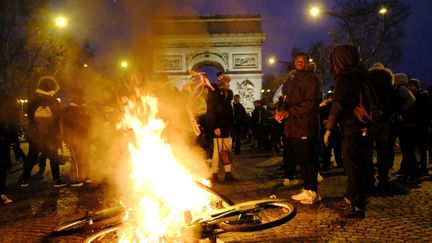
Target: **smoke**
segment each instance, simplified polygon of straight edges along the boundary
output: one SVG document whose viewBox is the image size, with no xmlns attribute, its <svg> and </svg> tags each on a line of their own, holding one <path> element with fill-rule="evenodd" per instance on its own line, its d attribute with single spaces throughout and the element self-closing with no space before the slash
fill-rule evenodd
<svg viewBox="0 0 432 243">
<path fill-rule="evenodd" d="M 115 129 L 122 118 L 124 101 L 133 97 L 137 88 L 143 94 L 149 94 L 158 98 L 160 114 L 167 125 L 163 135 L 171 146 L 176 157 L 186 165 L 194 173 L 202 177 L 206 177 L 208 173 L 204 151 L 195 144 L 195 137 L 191 123 L 189 113 L 185 108 L 190 100 L 190 95 L 186 92 L 181 92 L 163 75 L 153 75 L 152 68 L 154 47 L 158 42 L 151 33 L 151 23 L 155 17 L 196 16 L 196 9 L 206 1 L 160 1 L 128 0 L 108 1 L 68 0 L 61 3 L 61 8 L 67 10 L 71 25 L 69 26 L 73 36 L 79 44 L 89 43 L 92 56 L 84 58 L 79 51 L 70 56 L 75 57 L 77 62 L 86 62 L 89 66 L 69 76 L 70 81 L 64 83 L 63 90 L 77 85 L 85 90 L 86 98 L 86 104 L 92 118 L 91 141 L 92 145 L 91 172 L 94 181 L 115 181 L 120 187 L 124 185 L 129 167 L 128 161 L 130 157 L 127 145 L 133 141 L 133 137 L 127 129 Z M 121 58 L 127 59 L 131 65 L 123 71 L 117 65 Z M 149 163 L 157 163 L 156 160 Z"/>
</svg>

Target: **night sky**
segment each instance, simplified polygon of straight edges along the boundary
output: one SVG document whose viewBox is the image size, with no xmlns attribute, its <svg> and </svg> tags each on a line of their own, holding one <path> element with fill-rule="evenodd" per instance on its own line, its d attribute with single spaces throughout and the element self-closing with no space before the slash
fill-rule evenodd
<svg viewBox="0 0 432 243">
<path fill-rule="evenodd" d="M 281 66 L 268 66 L 267 61 L 270 56 L 276 56 L 281 60 L 289 60 L 292 48 L 298 48 L 303 51 L 307 50 L 311 42 L 321 41 L 328 42 L 329 38 L 327 33 L 334 19 L 325 15 L 317 19 L 312 19 L 307 12 L 312 2 L 318 2 L 328 10 L 332 8 L 333 0 L 308 1 L 304 0 L 162 0 L 101 0 L 97 1 L 79 0 L 52 0 L 61 3 L 57 6 L 63 8 L 78 20 L 75 27 L 70 28 L 80 32 L 84 40 L 89 38 L 103 51 L 102 45 L 106 45 L 102 55 L 108 55 L 115 50 L 127 49 L 130 45 L 125 40 L 134 38 L 140 32 L 145 31 L 145 26 L 152 14 L 156 13 L 156 5 L 159 12 L 162 8 L 165 14 L 176 16 L 188 16 L 208 14 L 231 15 L 260 14 L 263 20 L 262 27 L 266 37 L 263 48 L 263 68 L 264 74 L 281 71 Z M 432 42 L 432 0 L 401 0 L 406 4 L 410 5 L 413 14 L 407 20 L 405 28 L 407 36 L 403 43 L 404 61 L 392 72 L 405 72 L 411 77 L 415 77 L 421 80 L 423 88 L 432 83 L 432 50 L 430 46 Z"/>
<path fill-rule="evenodd" d="M 220 14 L 261 14 L 263 21 L 263 30 L 266 34 L 266 38 L 263 49 L 263 63 L 271 55 L 277 56 L 282 60 L 289 60 L 291 49 L 297 47 L 306 52 L 310 43 L 322 40 L 327 42 L 329 39 L 327 32 L 332 23 L 332 18 L 328 16 L 324 16 L 319 19 L 314 20 L 309 17 L 307 11 L 308 7 L 312 1 L 296 0 L 232 0 L 228 1 L 208 0 L 206 5 L 198 10 L 203 14 L 211 14 L 215 13 Z M 432 50 L 431 46 L 432 42 L 432 1 L 428 0 L 406 0 L 402 2 L 411 6 L 412 14 L 406 22 L 405 29 L 407 36 L 403 43 L 404 61 L 392 72 L 405 72 L 411 77 L 420 78 L 423 88 L 432 83 Z M 265 64 L 263 67 L 265 73 L 272 72 L 276 68 Z M 323 5 L 331 7 L 332 1 L 330 0 L 318 1 Z"/>
</svg>

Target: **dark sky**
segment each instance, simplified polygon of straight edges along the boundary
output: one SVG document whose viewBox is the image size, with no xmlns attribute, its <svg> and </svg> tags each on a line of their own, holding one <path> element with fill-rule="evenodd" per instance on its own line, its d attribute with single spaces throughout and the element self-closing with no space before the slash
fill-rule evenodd
<svg viewBox="0 0 432 243">
<path fill-rule="evenodd" d="M 328 41 L 327 32 L 332 23 L 331 17 L 325 16 L 319 19 L 314 20 L 308 17 L 307 10 L 312 1 L 298 0 L 234 0 L 227 1 L 212 0 L 207 0 L 204 7 L 199 8 L 199 13 L 204 14 L 261 14 L 263 21 L 263 29 L 266 34 L 266 38 L 263 49 L 263 63 L 270 55 L 275 55 L 284 60 L 289 60 L 291 49 L 296 47 L 306 51 L 311 42 L 321 40 Z M 396 72 L 405 72 L 411 77 L 415 77 L 420 78 L 423 88 L 432 83 L 432 50 L 431 46 L 432 42 L 432 0 L 403 0 L 403 3 L 408 4 L 411 8 L 412 14 L 407 21 L 405 27 L 407 37 L 403 43 L 404 61 L 392 71 Z M 328 0 L 320 1 L 323 6 L 331 6 L 334 1 Z M 264 72 L 271 72 L 275 67 L 271 67 L 263 64 Z"/>
<path fill-rule="evenodd" d="M 78 23 L 70 29 L 79 30 L 84 39 L 92 35 L 92 40 L 100 45 L 106 44 L 108 40 L 117 39 L 116 44 L 108 46 L 106 54 L 113 53 L 112 49 L 127 49 L 128 45 L 123 41 L 144 30 L 148 19 L 155 11 L 154 5 L 171 15 L 186 16 L 208 14 L 233 15 L 259 14 L 263 17 L 262 26 L 266 36 L 263 48 L 263 68 L 265 74 L 278 71 L 280 67 L 267 65 L 267 61 L 270 56 L 276 56 L 281 60 L 289 60 L 291 51 L 295 47 L 303 51 L 307 50 L 310 43 L 317 41 L 330 41 L 327 33 L 333 21 L 331 17 L 325 15 L 317 19 L 312 19 L 307 12 L 312 2 L 318 2 L 329 11 L 334 1 L 332 0 L 233 0 L 101 0 L 96 1 L 80 0 L 52 0 L 56 2 L 62 2 L 61 6 L 77 19 L 81 18 L 82 23 Z M 401 0 L 411 7 L 412 14 L 407 21 L 405 27 L 407 36 L 403 44 L 404 60 L 393 72 L 405 72 L 411 77 L 420 78 L 423 88 L 432 83 L 432 50 L 430 46 L 432 42 L 432 0 Z"/>
</svg>

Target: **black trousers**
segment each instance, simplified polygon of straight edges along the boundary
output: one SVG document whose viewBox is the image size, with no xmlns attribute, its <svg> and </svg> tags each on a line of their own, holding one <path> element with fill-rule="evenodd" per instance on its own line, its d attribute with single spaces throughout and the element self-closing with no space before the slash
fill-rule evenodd
<svg viewBox="0 0 432 243">
<path fill-rule="evenodd" d="M 379 179 L 379 183 L 384 183 L 384 184 L 388 182 L 388 174 L 390 167 L 393 163 L 394 156 L 392 156 L 393 152 L 393 142 L 391 138 L 391 134 L 392 126 L 390 122 L 377 122 L 371 124 L 368 129 L 369 147 L 367 165 L 368 180 L 374 180 L 373 152 L 374 144 L 376 148 L 377 159 L 377 163 Z"/>
<path fill-rule="evenodd" d="M 398 134 L 400 147 L 402 154 L 401 170 L 403 171 L 405 175 L 410 176 L 414 176 L 418 175 L 419 166 L 415 154 L 416 139 L 416 130 L 414 125 L 401 125 L 398 129 Z"/>
<path fill-rule="evenodd" d="M 234 125 L 233 139 L 234 145 L 234 150 L 236 154 L 240 153 L 241 136 L 242 128 L 241 124 L 237 123 L 235 124 Z"/>
<path fill-rule="evenodd" d="M 284 156 L 285 178 L 292 179 L 292 178 L 296 171 L 296 162 L 298 162 L 300 166 L 300 170 L 304 183 L 304 189 L 307 190 L 317 191 L 317 177 L 318 165 L 316 149 L 316 139 L 308 138 L 304 139 L 294 138 L 284 138 Z"/>
<path fill-rule="evenodd" d="M 0 194 L 4 194 L 5 193 L 5 189 L 7 170 L 8 165 L 10 162 L 10 143 L 6 141 L 2 138 L 0 136 Z"/>
<path fill-rule="evenodd" d="M 31 172 L 35 162 L 37 161 L 38 156 L 40 152 L 47 157 L 50 161 L 51 174 L 54 180 L 60 179 L 59 159 L 57 149 L 51 148 L 45 143 L 37 143 L 29 140 L 29 150 L 27 158 L 24 162 L 23 171 L 23 180 L 28 181 L 31 175 Z"/>
<path fill-rule="evenodd" d="M 347 183 L 345 196 L 350 200 L 353 205 L 364 210 L 365 206 L 365 199 L 366 201 L 365 190 L 366 167 L 365 165 L 368 158 L 369 142 L 368 136 L 363 136 L 362 133 L 361 128 L 356 128 L 351 127 L 347 128 L 344 128 L 342 132 L 342 149 L 344 164 L 344 169 L 347 176 Z"/>
<path fill-rule="evenodd" d="M 330 165 L 331 159 L 331 154 L 333 149 L 334 154 L 334 158 L 338 167 L 342 167 L 343 165 L 342 151 L 341 136 L 340 132 L 335 129 L 332 133 L 329 140 L 330 144 L 327 146 L 324 145 L 322 149 L 322 155 L 323 167 L 328 169 Z M 321 135 L 322 139 L 323 138 L 326 131 L 327 130 L 323 129 Z"/>
</svg>

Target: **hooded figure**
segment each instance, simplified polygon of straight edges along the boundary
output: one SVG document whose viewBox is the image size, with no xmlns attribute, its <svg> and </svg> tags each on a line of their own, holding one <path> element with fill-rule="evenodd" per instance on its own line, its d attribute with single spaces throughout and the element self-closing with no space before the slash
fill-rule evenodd
<svg viewBox="0 0 432 243">
<path fill-rule="evenodd" d="M 364 180 L 365 176 L 364 169 L 367 158 L 369 144 L 366 135 L 366 131 L 363 124 L 355 118 L 354 112 L 354 108 L 359 102 L 359 91 L 361 82 L 367 78 L 368 73 L 361 63 L 357 51 L 354 47 L 347 45 L 336 46 L 331 55 L 331 71 L 335 78 L 335 89 L 333 102 L 326 126 L 327 131 L 324 137 L 325 144 L 329 145 L 329 138 L 331 131 L 336 128 L 336 124 L 339 123 L 341 127 L 342 141 L 342 152 L 343 156 L 345 173 L 347 174 L 347 186 L 345 196 L 345 201 L 349 202 L 349 206 L 346 211 L 342 212 L 340 216 L 346 218 L 361 218 L 365 217 L 364 209 L 366 200 Z"/>
<path fill-rule="evenodd" d="M 28 180 L 30 177 L 33 166 L 38 158 L 38 154 L 42 153 L 43 157 L 49 158 L 51 170 L 54 182 L 55 182 L 54 187 L 61 187 L 67 185 L 60 177 L 58 150 L 61 144 L 60 131 L 60 105 L 54 96 L 59 91 L 59 86 L 56 80 L 50 76 L 46 76 L 41 78 L 40 78 L 37 84 L 37 88 L 34 93 L 29 99 L 27 112 L 29 121 L 28 126 L 29 153 L 24 165 L 21 187 L 26 187 L 29 185 Z"/>
<path fill-rule="evenodd" d="M 360 83 L 367 78 L 368 73 L 367 70 L 360 61 L 358 53 L 354 47 L 347 45 L 336 46 L 331 55 L 331 72 L 335 79 L 335 88 L 333 100 L 334 104 L 330 112 L 329 118 L 326 124 L 327 130 L 332 130 L 338 122 L 347 125 L 347 128 L 352 127 L 352 130 L 357 130 L 357 126 L 362 124 L 355 119 L 354 108 L 359 102 L 359 95 Z"/>
</svg>

